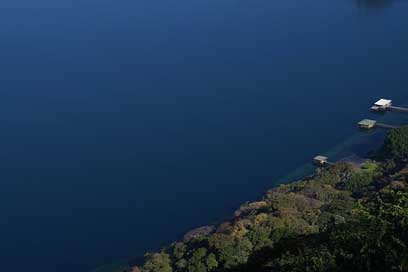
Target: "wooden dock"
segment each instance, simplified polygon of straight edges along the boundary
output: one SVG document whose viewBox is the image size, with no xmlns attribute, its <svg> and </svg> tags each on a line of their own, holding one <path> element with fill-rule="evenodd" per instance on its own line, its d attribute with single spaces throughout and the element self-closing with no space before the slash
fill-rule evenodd
<svg viewBox="0 0 408 272">
<path fill-rule="evenodd" d="M 394 106 L 392 100 L 386 99 L 381 99 L 374 103 L 370 109 L 370 110 L 374 112 L 378 112 L 383 113 L 387 111 L 396 111 L 401 112 L 408 113 L 408 108 L 404 107 L 396 106 Z"/>
<path fill-rule="evenodd" d="M 319 155 L 315 157 L 314 156 L 313 162 L 316 166 L 321 167 L 332 165 L 335 164 L 333 163 L 329 161 L 328 162 L 328 157 L 320 155 Z"/>
<path fill-rule="evenodd" d="M 378 127 L 388 129 L 392 129 L 399 128 L 399 126 L 391 125 L 380 123 L 377 122 L 375 126 Z"/>
<path fill-rule="evenodd" d="M 377 128 L 392 129 L 399 128 L 399 126 L 384 124 L 385 123 L 380 123 L 375 120 L 368 119 L 364 119 L 358 123 L 359 128 L 365 130 L 369 130 L 379 127 Z"/>
<path fill-rule="evenodd" d="M 408 113 L 408 108 L 395 106 L 390 106 L 388 109 L 391 111 L 395 111 Z"/>
</svg>

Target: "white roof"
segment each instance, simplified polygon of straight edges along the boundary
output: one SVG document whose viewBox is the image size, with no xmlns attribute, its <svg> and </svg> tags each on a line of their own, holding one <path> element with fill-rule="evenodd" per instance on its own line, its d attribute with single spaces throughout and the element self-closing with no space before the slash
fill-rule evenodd
<svg viewBox="0 0 408 272">
<path fill-rule="evenodd" d="M 376 106 L 384 106 L 389 105 L 392 101 L 393 100 L 381 99 L 376 102 L 375 103 Z"/>
</svg>

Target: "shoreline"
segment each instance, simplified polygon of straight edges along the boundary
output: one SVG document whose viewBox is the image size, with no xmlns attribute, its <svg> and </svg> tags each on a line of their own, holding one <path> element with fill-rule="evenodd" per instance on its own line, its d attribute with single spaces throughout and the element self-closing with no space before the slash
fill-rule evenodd
<svg viewBox="0 0 408 272">
<path fill-rule="evenodd" d="M 328 151 L 321 153 L 326 155 L 336 162 L 350 156 L 358 154 L 361 157 L 361 152 L 365 153 L 362 157 L 368 157 L 370 153 L 378 146 L 378 142 L 380 142 L 386 137 L 386 130 L 380 129 L 368 132 L 358 131 L 345 140 L 331 148 Z M 263 195 L 282 184 L 289 184 L 303 179 L 313 174 L 316 168 L 317 167 L 313 165 L 311 157 L 310 162 L 301 165 L 275 181 L 272 186 L 265 191 Z M 119 272 L 125 269 L 129 268 L 129 264 L 135 264 L 135 261 L 145 257 L 139 256 L 137 257 L 130 257 L 125 260 L 116 262 L 99 267 L 90 272 Z M 241 207 L 236 207 L 232 214 L 210 223 L 206 226 L 216 226 L 224 222 L 234 218 L 234 211 L 238 210 Z M 201 225 L 188 230 L 180 237 L 174 239 L 173 241 L 182 240 L 183 236 L 187 233 L 205 226 L 202 225 Z M 243 201 L 241 205 L 255 201 L 259 201 L 260 197 L 252 200 Z M 377 120 L 382 121 L 386 119 L 385 115 L 379 115 Z M 145 253 L 154 251 L 158 249 L 150 249 L 145 251 Z M 366 146 L 361 150 L 359 150 L 359 145 Z M 399 118 L 394 118 L 398 120 Z"/>
</svg>

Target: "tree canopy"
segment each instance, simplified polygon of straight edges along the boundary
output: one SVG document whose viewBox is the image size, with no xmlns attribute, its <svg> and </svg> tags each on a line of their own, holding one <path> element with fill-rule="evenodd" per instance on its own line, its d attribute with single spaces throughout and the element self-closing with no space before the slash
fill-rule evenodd
<svg viewBox="0 0 408 272">
<path fill-rule="evenodd" d="M 191 236 L 189 239 L 173 243 L 157 253 L 147 254 L 145 263 L 134 271 L 149 272 L 223 272 L 320 271 L 408 271 L 408 164 L 404 161 L 408 156 L 408 127 L 390 131 L 382 149 L 387 158 L 382 161 L 367 161 L 359 170 L 341 161 L 329 167 L 317 170 L 314 176 L 293 183 L 281 185 L 271 190 L 259 201 L 244 204 L 235 213 L 234 218 L 220 224 L 204 234 Z M 399 162 L 398 168 L 394 160 Z"/>
<path fill-rule="evenodd" d="M 404 159 L 408 158 L 408 126 L 405 126 L 400 128 L 392 129 L 387 136 L 383 146 L 383 153 L 385 156 L 397 159 Z"/>
</svg>

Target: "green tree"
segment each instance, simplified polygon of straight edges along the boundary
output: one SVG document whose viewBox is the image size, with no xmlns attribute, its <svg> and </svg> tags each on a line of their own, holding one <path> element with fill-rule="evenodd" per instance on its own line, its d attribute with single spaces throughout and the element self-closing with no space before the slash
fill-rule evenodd
<svg viewBox="0 0 408 272">
<path fill-rule="evenodd" d="M 186 252 L 187 248 L 187 247 L 184 243 L 180 242 L 176 242 L 178 243 L 173 244 L 173 254 L 175 258 L 179 259 L 183 258 Z"/>
<path fill-rule="evenodd" d="M 373 181 L 373 175 L 371 172 L 365 171 L 361 171 L 363 172 L 358 172 L 353 174 L 351 178 L 345 183 L 345 189 L 354 193 L 355 194 L 361 193 L 366 190 Z"/>
<path fill-rule="evenodd" d="M 216 258 L 215 254 L 211 253 L 207 256 L 206 263 L 207 267 L 209 271 L 211 271 L 217 268 L 218 266 L 218 262 Z"/>
<path fill-rule="evenodd" d="M 271 234 L 271 230 L 272 231 L 270 226 L 254 225 L 252 230 L 248 233 L 248 237 L 253 245 L 255 250 L 258 250 L 262 248 L 271 244 L 272 242 L 270 238 Z"/>
<path fill-rule="evenodd" d="M 178 270 L 176 271 L 184 271 L 184 270 L 187 266 L 187 261 L 184 259 L 180 259 L 176 262 L 176 266 Z"/>
<path fill-rule="evenodd" d="M 236 238 L 229 235 L 223 234 L 215 234 L 209 239 L 210 246 L 218 252 L 219 260 L 223 263 L 223 267 L 228 269 L 238 265 L 246 263 L 253 249 L 253 246 L 249 239 L 245 237 L 241 238 Z"/>
<path fill-rule="evenodd" d="M 159 253 L 149 254 L 147 256 L 147 260 L 143 268 L 143 272 L 170 272 L 174 271 L 172 269 L 170 257 L 167 253 L 163 252 Z"/>
<path fill-rule="evenodd" d="M 383 147 L 382 152 L 385 157 L 389 157 L 399 159 L 404 159 L 408 158 L 408 126 L 404 126 L 404 127 L 393 129 L 389 132 L 384 143 Z"/>
<path fill-rule="evenodd" d="M 207 249 L 202 247 L 197 249 L 193 252 L 192 256 L 189 261 L 188 271 L 191 272 L 207 272 L 207 268 L 205 263 L 204 263 L 206 255 L 207 255 Z"/>
</svg>

